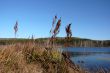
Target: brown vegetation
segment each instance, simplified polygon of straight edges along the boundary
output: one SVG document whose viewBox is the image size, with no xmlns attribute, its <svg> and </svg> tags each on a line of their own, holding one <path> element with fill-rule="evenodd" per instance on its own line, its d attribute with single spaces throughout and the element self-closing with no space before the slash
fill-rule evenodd
<svg viewBox="0 0 110 73">
<path fill-rule="evenodd" d="M 16 44 L 8 46 L 4 46 L 0 47 L 0 73 L 70 73 L 70 70 L 69 69 L 73 70 L 68 64 L 66 60 L 65 60 L 63 56 L 59 51 L 55 50 L 51 50 L 50 52 L 45 49 L 45 47 L 41 47 L 37 45 L 33 45 L 33 43 L 29 43 L 23 44 L 17 43 L 19 44 Z"/>
</svg>

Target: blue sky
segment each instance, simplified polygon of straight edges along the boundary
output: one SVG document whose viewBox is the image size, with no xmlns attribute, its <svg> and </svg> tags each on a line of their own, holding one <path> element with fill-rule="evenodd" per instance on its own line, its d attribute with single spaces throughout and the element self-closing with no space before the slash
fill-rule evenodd
<svg viewBox="0 0 110 73">
<path fill-rule="evenodd" d="M 70 23 L 72 23 L 72 29 L 73 37 L 90 38 L 90 39 L 99 40 L 110 40 L 110 0 L 0 0 L 0 38 L 13 38 L 14 36 L 14 32 L 13 28 L 17 20 L 19 25 L 19 29 L 17 35 L 18 38 L 28 38 L 28 37 L 33 35 L 37 38 L 42 37 L 48 37 L 50 36 L 49 33 L 54 15 L 56 15 L 57 13 L 58 18 L 62 17 L 62 23 L 60 28 L 60 32 L 57 36 L 64 37 L 66 36 L 65 30 L 65 26 Z"/>
</svg>

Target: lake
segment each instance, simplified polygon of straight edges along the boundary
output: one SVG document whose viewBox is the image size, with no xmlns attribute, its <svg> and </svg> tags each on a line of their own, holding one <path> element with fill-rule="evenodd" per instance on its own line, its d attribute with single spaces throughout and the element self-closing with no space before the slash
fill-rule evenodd
<svg viewBox="0 0 110 73">
<path fill-rule="evenodd" d="M 102 68 L 106 70 L 110 70 L 110 48 L 74 48 L 70 47 L 68 48 L 64 48 L 63 51 L 67 51 L 71 53 L 71 58 L 70 59 L 77 65 L 78 65 L 83 68 L 90 71 L 95 71 L 99 68 Z"/>
</svg>

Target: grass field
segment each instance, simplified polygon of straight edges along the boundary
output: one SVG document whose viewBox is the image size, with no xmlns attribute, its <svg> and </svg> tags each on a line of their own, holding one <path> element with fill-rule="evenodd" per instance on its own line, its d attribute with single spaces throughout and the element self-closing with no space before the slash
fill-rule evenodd
<svg viewBox="0 0 110 73">
<path fill-rule="evenodd" d="M 10 45 L 4 45 L 0 46 L 0 73 L 72 73 L 77 72 L 77 73 L 81 71 L 80 69 L 75 69 L 71 68 L 68 64 L 67 62 L 62 55 L 62 53 L 55 49 L 49 50 L 46 49 L 50 49 L 43 46 L 40 46 L 36 44 L 32 43 L 34 42 L 29 42 L 24 44 L 18 43 Z M 73 67 L 75 68 L 75 66 Z"/>
</svg>

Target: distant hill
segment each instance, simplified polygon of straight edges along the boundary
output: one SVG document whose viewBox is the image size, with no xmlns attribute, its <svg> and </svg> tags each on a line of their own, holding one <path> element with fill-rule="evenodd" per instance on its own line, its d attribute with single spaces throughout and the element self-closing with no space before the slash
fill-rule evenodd
<svg viewBox="0 0 110 73">
<path fill-rule="evenodd" d="M 69 46 L 76 47 L 110 47 L 110 40 L 95 40 L 87 39 L 83 38 L 73 37 L 68 41 L 63 37 L 57 37 L 54 42 L 54 43 L 58 45 L 65 46 L 67 44 L 69 44 Z M 16 43 L 24 43 L 28 42 L 33 41 L 32 39 L 20 38 L 14 39 L 16 38 L 0 38 L 0 45 L 6 45 Z M 44 44 L 48 41 L 48 38 L 37 38 L 39 39 L 34 39 L 34 41 L 37 45 L 37 43 Z"/>
</svg>

